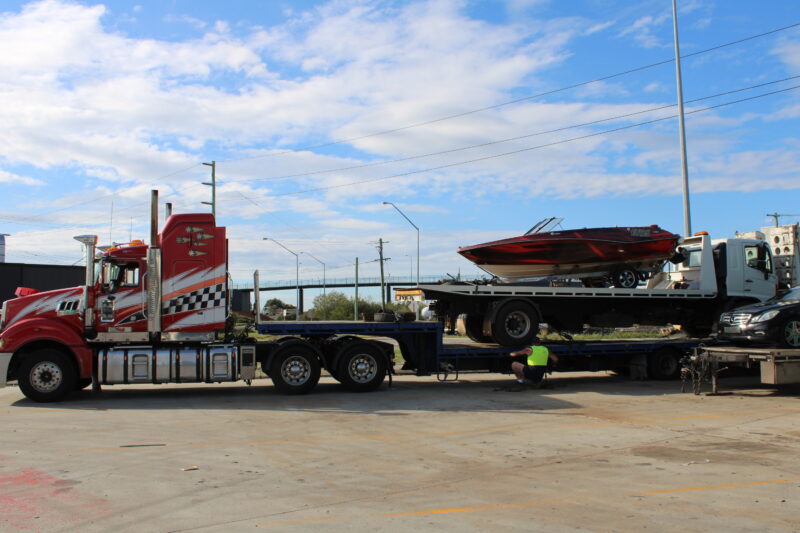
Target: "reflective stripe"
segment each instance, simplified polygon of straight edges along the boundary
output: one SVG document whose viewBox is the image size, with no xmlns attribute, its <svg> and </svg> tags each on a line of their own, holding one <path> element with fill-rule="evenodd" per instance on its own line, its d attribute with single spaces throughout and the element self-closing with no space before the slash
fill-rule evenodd
<svg viewBox="0 0 800 533">
<path fill-rule="evenodd" d="M 0 388 L 6 387 L 8 369 L 13 353 L 0 353 Z"/>
<path fill-rule="evenodd" d="M 549 355 L 549 351 L 547 347 L 543 346 L 531 346 L 531 353 L 527 359 L 527 364 L 530 366 L 547 366 L 548 362 Z"/>
</svg>

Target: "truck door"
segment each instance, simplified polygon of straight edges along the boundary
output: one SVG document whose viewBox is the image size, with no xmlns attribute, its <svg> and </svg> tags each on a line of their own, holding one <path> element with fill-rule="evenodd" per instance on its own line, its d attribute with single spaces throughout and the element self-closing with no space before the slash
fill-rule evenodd
<svg viewBox="0 0 800 533">
<path fill-rule="evenodd" d="M 121 332 L 146 331 L 146 321 L 143 310 L 144 298 L 141 275 L 143 271 L 142 266 L 138 261 L 118 262 L 106 260 L 102 263 L 99 291 L 97 295 L 95 308 L 96 318 L 95 322 L 99 332 Z"/>
<path fill-rule="evenodd" d="M 771 253 L 766 243 L 753 243 L 743 245 L 743 290 L 745 295 L 763 300 L 774 296 L 776 289 L 776 280 L 773 270 Z"/>
</svg>

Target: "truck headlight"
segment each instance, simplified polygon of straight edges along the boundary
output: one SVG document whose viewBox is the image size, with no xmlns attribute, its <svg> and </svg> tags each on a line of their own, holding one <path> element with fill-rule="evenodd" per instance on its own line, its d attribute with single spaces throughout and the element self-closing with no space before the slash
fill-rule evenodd
<svg viewBox="0 0 800 533">
<path fill-rule="evenodd" d="M 779 314 L 779 310 L 771 310 L 758 315 L 752 317 L 749 322 L 752 323 L 758 323 L 770 320 Z"/>
</svg>

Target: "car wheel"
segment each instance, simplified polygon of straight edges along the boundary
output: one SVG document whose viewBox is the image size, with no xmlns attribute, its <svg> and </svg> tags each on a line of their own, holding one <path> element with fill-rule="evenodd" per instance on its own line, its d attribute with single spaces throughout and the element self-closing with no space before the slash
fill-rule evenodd
<svg viewBox="0 0 800 533">
<path fill-rule="evenodd" d="M 780 339 L 782 345 L 791 348 L 800 348 L 800 319 L 794 318 L 788 320 L 783 323 L 780 329 L 781 336 Z"/>
</svg>

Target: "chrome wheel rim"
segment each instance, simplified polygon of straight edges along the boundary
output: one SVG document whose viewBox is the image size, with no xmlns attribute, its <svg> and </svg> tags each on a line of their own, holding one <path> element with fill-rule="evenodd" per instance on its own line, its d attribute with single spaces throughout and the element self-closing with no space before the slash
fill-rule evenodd
<svg viewBox="0 0 800 533">
<path fill-rule="evenodd" d="M 787 343 L 788 344 L 793 347 L 800 347 L 800 321 L 793 320 L 787 323 L 784 328 L 784 337 Z"/>
<path fill-rule="evenodd" d="M 531 328 L 531 322 L 528 314 L 521 311 L 513 311 L 506 316 L 505 325 L 505 329 L 509 336 L 513 338 L 521 338 L 527 335 Z"/>
<path fill-rule="evenodd" d="M 373 356 L 369 354 L 358 354 L 349 361 L 348 368 L 349 376 L 355 381 L 359 383 L 367 383 L 374 379 L 377 374 L 377 362 Z"/>
<path fill-rule="evenodd" d="M 638 283 L 638 278 L 635 272 L 630 270 L 626 270 L 619 273 L 618 278 L 620 285 L 624 288 L 631 288 L 635 287 Z"/>
<path fill-rule="evenodd" d="M 290 385 L 297 386 L 304 384 L 311 377 L 311 366 L 308 360 L 301 356 L 290 356 L 281 364 L 281 375 L 284 381 Z"/>
<path fill-rule="evenodd" d="M 49 361 L 43 361 L 34 365 L 30 372 L 30 383 L 37 392 L 44 393 L 50 393 L 56 390 L 61 384 L 63 380 L 63 374 L 61 368 L 57 365 Z"/>
</svg>

